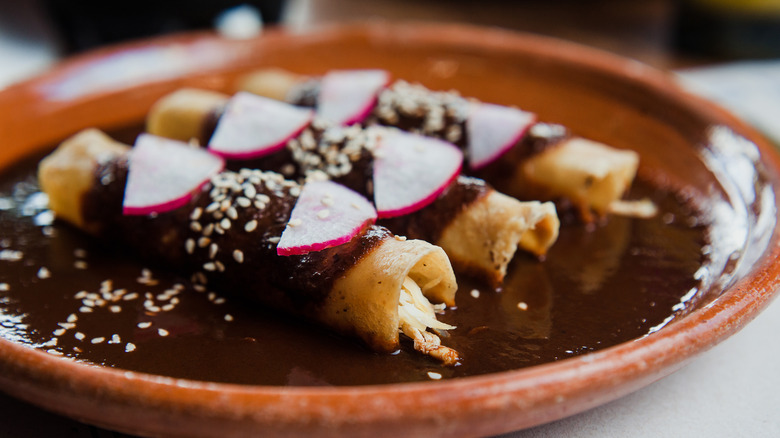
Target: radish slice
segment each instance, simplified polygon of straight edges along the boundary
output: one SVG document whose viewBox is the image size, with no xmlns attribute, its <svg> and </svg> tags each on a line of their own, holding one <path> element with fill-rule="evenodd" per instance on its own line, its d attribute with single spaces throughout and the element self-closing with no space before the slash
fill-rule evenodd
<svg viewBox="0 0 780 438">
<path fill-rule="evenodd" d="M 130 151 L 127 181 L 123 203 L 123 215 L 142 215 L 169 211 L 186 204 L 192 198 L 192 193 L 198 189 L 212 177 L 223 169 L 225 164 L 223 159 L 204 150 L 179 141 L 167 139 L 148 134 L 142 134 L 137 138 L 134 148 Z"/>
<path fill-rule="evenodd" d="M 375 153 L 373 172 L 374 198 L 379 217 L 391 217 L 403 215 L 420 209 L 433 202 L 458 175 L 462 167 L 463 153 L 455 146 L 442 140 L 401 132 L 392 132 L 381 139 Z"/>
<path fill-rule="evenodd" d="M 471 105 L 467 123 L 469 164 L 472 169 L 479 169 L 494 161 L 514 146 L 536 121 L 536 114 L 510 107 L 484 103 Z"/>
<path fill-rule="evenodd" d="M 244 159 L 257 158 L 274 152 L 284 147 L 287 142 L 298 135 L 312 120 L 314 111 L 245 92 L 239 92 L 230 99 L 224 113 L 220 118 L 214 133 L 209 142 L 208 148 L 213 152 L 229 159 Z"/>
<path fill-rule="evenodd" d="M 277 246 L 277 254 L 282 256 L 299 255 L 340 245 L 349 241 L 362 230 L 366 223 L 373 223 L 377 217 L 377 213 L 369 201 L 361 195 L 337 183 L 329 181 L 313 181 L 305 184 L 293 209 L 288 223 Z"/>
<path fill-rule="evenodd" d="M 348 125 L 361 122 L 368 116 L 375 105 L 378 93 L 390 83 L 390 74 L 383 70 L 338 70 L 327 73 L 322 79 L 317 112 L 318 116 L 339 125 Z"/>
</svg>

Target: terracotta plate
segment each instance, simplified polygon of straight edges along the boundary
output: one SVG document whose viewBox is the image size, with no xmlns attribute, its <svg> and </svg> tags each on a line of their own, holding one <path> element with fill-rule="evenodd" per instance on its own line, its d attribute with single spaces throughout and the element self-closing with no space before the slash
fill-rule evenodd
<svg viewBox="0 0 780 438">
<path fill-rule="evenodd" d="M 542 120 L 563 123 L 578 134 L 640 152 L 643 174 L 663 175 L 667 182 L 703 199 L 714 217 L 732 225 L 737 246 L 715 275 L 712 289 L 690 312 L 649 336 L 593 353 L 535 367 L 480 376 L 433 382 L 352 387 L 305 388 L 238 385 L 176 379 L 73 362 L 0 338 L 0 388 L 17 397 L 83 421 L 131 433 L 172 436 L 240 436 L 252 434 L 298 436 L 314 433 L 336 436 L 420 436 L 487 435 L 511 431 L 558 419 L 613 400 L 671 373 L 693 357 L 737 331 L 767 305 L 778 288 L 780 269 L 777 228 L 778 154 L 754 131 L 716 106 L 684 93 L 671 77 L 632 61 L 560 41 L 490 29 L 440 25 L 372 23 L 294 34 L 273 31 L 256 40 L 230 41 L 203 34 L 159 39 L 99 51 L 67 61 L 45 75 L 0 92 L 0 169 L 85 127 L 119 128 L 141 120 L 154 100 L 184 85 L 230 91 L 237 76 L 259 66 L 278 66 L 302 73 L 321 73 L 330 68 L 387 68 L 400 77 L 413 78 L 437 89 L 457 89 L 466 95 L 497 103 L 523 102 L 524 109 L 537 112 Z"/>
</svg>

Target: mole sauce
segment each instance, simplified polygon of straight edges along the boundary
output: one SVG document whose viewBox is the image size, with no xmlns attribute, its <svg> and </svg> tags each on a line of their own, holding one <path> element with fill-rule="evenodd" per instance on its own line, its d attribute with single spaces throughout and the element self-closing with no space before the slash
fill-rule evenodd
<svg viewBox="0 0 780 438">
<path fill-rule="evenodd" d="M 428 380 L 431 371 L 448 378 L 478 375 L 532 366 L 584 354 L 647 335 L 684 313 L 701 284 L 693 277 L 706 263 L 707 227 L 697 212 L 676 193 L 657 188 L 643 180 L 636 180 L 629 199 L 651 198 L 662 212 L 651 220 L 612 216 L 596 227 L 567 222 L 545 260 L 518 253 L 502 288 L 495 291 L 460 274 L 457 307 L 448 309 L 439 319 L 458 327 L 443 337 L 443 343 L 461 353 L 462 364 L 449 368 L 413 351 L 407 339 L 395 354 L 375 354 L 357 341 L 337 336 L 309 323 L 264 310 L 225 291 L 196 290 L 190 280 L 128 254 L 122 248 L 108 246 L 63 223 L 54 221 L 35 180 L 38 156 L 23 161 L 0 175 L 0 337 L 85 363 L 182 378 L 231 383 L 298 386 L 375 384 Z M 84 300 L 91 300 L 91 311 L 84 309 Z"/>
</svg>

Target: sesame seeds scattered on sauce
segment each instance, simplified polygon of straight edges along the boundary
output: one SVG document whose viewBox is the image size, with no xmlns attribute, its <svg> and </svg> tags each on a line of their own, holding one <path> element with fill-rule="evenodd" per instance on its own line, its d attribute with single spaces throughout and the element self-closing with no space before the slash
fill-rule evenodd
<svg viewBox="0 0 780 438">
<path fill-rule="evenodd" d="M 325 122 L 316 119 L 310 128 L 305 129 L 298 137 L 291 140 L 287 143 L 287 147 L 299 169 L 301 175 L 308 176 L 313 172 L 320 172 L 325 174 L 327 178 L 339 178 L 352 172 L 355 163 L 367 154 L 370 156 L 376 148 L 380 137 L 380 131 L 372 129 L 364 129 L 359 126 L 342 127 L 338 126 L 330 126 Z"/>
<path fill-rule="evenodd" d="M 469 102 L 455 91 L 443 92 L 432 91 L 418 84 L 411 84 L 400 79 L 379 94 L 377 104 L 372 114 L 383 125 L 398 125 L 402 118 L 420 120 L 419 124 L 411 128 L 412 132 L 439 137 L 453 143 L 459 142 L 463 137 L 463 126 L 468 114 Z"/>
<path fill-rule="evenodd" d="M 136 286 L 140 286 L 140 290 L 133 291 L 124 287 L 116 288 L 112 279 L 102 280 L 96 289 L 76 291 L 72 296 L 78 308 L 64 317 L 51 332 L 51 337 L 46 341 L 38 344 L 52 354 L 68 357 L 71 352 L 82 353 L 87 348 L 72 345 L 72 340 L 95 347 L 119 345 L 126 354 L 136 351 L 138 347 L 136 342 L 125 342 L 117 331 L 121 327 L 103 327 L 113 331 L 106 333 L 97 332 L 91 321 L 92 315 L 104 318 L 107 313 L 116 314 L 124 312 L 128 306 L 143 319 L 134 326 L 143 331 L 155 325 L 152 321 L 167 312 L 174 311 L 184 298 L 193 299 L 188 287 L 179 282 L 162 284 L 149 269 L 142 269 L 140 274 L 136 279 Z M 154 333 L 157 338 L 166 338 L 174 333 L 164 327 L 156 327 Z M 208 301 L 215 305 L 223 304 L 226 300 L 212 291 L 208 297 Z M 64 348 L 68 343 L 59 342 L 63 339 L 71 339 L 71 346 Z M 153 292 L 145 289 L 152 287 L 163 292 Z M 234 321 L 232 316 L 222 318 L 227 322 Z"/>
</svg>

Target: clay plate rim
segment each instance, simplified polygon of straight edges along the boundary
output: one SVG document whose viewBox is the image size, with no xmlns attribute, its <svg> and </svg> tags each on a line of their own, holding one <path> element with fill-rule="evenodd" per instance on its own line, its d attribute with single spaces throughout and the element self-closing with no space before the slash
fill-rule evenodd
<svg viewBox="0 0 780 438">
<path fill-rule="evenodd" d="M 575 358 L 524 369 L 445 381 L 354 387 L 306 388 L 234 385 L 183 380 L 76 363 L 0 339 L 0 385 L 8 393 L 48 409 L 91 423 L 133 433 L 175 436 L 234 436 L 260 431 L 269 435 L 301 435 L 314 432 L 325 435 L 358 436 L 369 432 L 377 436 L 417 435 L 427 436 L 495 434 L 528 427 L 564 417 L 616 399 L 673 372 L 693 357 L 738 331 L 770 303 L 780 284 L 780 247 L 776 228 L 766 251 L 749 272 L 715 300 L 647 337 Z M 461 25 L 364 23 L 329 27 L 299 36 L 274 29 L 255 42 L 224 41 L 208 34 L 179 35 L 117 46 L 67 60 L 48 73 L 0 92 L 0 109 L 9 121 L 22 121 L 31 112 L 43 112 L 37 89 L 79 67 L 97 63 L 110 56 L 148 46 L 190 46 L 204 42 L 216 44 L 237 55 L 217 67 L 240 67 L 247 52 L 235 49 L 250 44 L 300 44 L 313 39 L 338 42 L 340 38 L 388 38 L 396 41 L 472 47 L 518 53 L 568 63 L 635 84 L 640 93 L 654 92 L 678 107 L 715 124 L 728 126 L 758 145 L 776 196 L 780 187 L 780 158 L 774 148 L 750 127 L 717 106 L 682 90 L 669 75 L 638 63 L 597 50 L 544 37 Z M 28 147 L 47 143 L 82 127 L 72 121 L 46 132 L 33 132 L 16 142 Z M 1 168 L 20 156 L 25 148 L 21 146 L 0 154 Z M 62 104 L 76 109 L 94 96 L 87 94 Z M 125 97 L 140 85 L 125 90 L 100 92 Z M 103 120 L 106 124 L 123 119 L 123 113 Z M 175 89 L 177 78 L 166 78 L 166 87 Z M 0 139 L 9 133 L 0 126 Z M 7 111 L 17 105 L 16 117 Z M 181 76 L 197 76 L 192 70 Z"/>
</svg>

